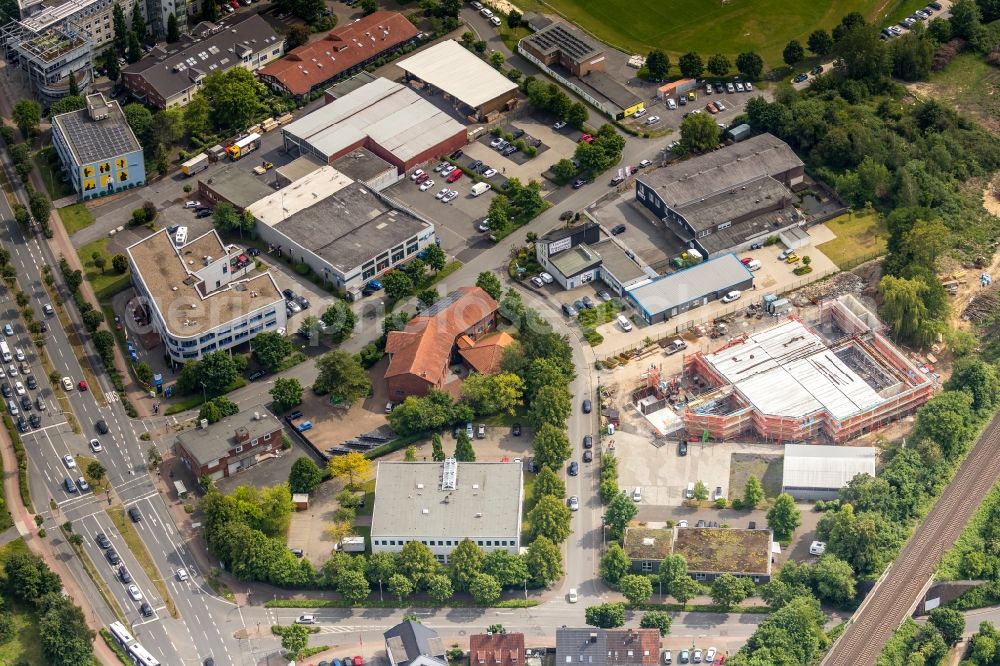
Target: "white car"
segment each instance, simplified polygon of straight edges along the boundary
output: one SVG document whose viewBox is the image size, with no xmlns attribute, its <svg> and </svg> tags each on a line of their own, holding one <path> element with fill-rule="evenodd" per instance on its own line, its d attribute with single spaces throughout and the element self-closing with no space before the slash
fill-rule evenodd
<svg viewBox="0 0 1000 666">
<path fill-rule="evenodd" d="M 736 81 L 735 86 L 737 92 L 744 92 L 744 84 L 741 82 L 737 82 Z"/>
<path fill-rule="evenodd" d="M 16 348 L 15 351 L 15 357 L 17 361 L 25 361 L 26 357 L 24 353 L 20 348 Z"/>
<path fill-rule="evenodd" d="M 143 595 L 137 585 L 133 584 L 128 586 L 128 592 L 132 599 L 136 601 L 140 601 L 143 599 Z"/>
<path fill-rule="evenodd" d="M 717 652 L 717 647 L 709 647 L 705 654 L 704 659 L 705 663 L 712 663 L 716 656 Z"/>
<path fill-rule="evenodd" d="M 692 653 L 692 663 L 702 663 L 702 650 L 699 648 L 695 648 Z"/>
<path fill-rule="evenodd" d="M 751 92 L 753 91 L 753 87 L 752 83 L 748 82 L 744 83 L 745 92 Z"/>
<path fill-rule="evenodd" d="M 19 381 L 15 381 L 15 390 L 18 396 L 22 396 L 26 395 L 26 391 L 24 385 Z"/>
<path fill-rule="evenodd" d="M 666 105 L 669 110 L 674 110 L 677 108 L 677 104 L 673 98 L 668 98 L 666 101 Z"/>
<path fill-rule="evenodd" d="M 76 469 L 76 463 L 72 455 L 66 454 L 63 458 L 63 462 L 68 469 Z"/>
<path fill-rule="evenodd" d="M 492 168 L 488 168 L 482 174 L 484 178 L 489 178 L 496 175 L 497 171 L 496 170 Z"/>
<path fill-rule="evenodd" d="M 435 185 L 435 181 L 432 179 L 428 179 L 422 183 L 419 187 L 420 191 L 425 191 L 429 189 Z"/>
<path fill-rule="evenodd" d="M 490 143 L 490 147 L 495 149 L 497 148 L 503 143 L 504 139 L 501 137 L 497 137 L 492 141 Z"/>
<path fill-rule="evenodd" d="M 568 501 L 568 506 L 571 511 L 579 511 L 579 501 L 577 496 L 571 496 Z"/>
<path fill-rule="evenodd" d="M 12 363 L 10 365 L 9 363 L 7 370 L 8 374 L 10 377 L 14 377 L 18 375 L 18 371 L 16 365 Z"/>
<path fill-rule="evenodd" d="M 492 11 L 489 9 L 484 7 L 484 8 L 480 10 L 481 15 L 487 18 L 491 18 L 493 15 Z"/>
<path fill-rule="evenodd" d="M 442 199 L 451 191 L 447 188 L 444 188 L 438 192 L 435 196 L 438 199 Z"/>
<path fill-rule="evenodd" d="M 315 624 L 316 619 L 314 615 L 308 614 L 298 616 L 295 622 L 296 624 L 309 625 Z"/>
<path fill-rule="evenodd" d="M 297 302 L 293 301 L 287 301 L 286 304 L 287 310 L 292 313 L 296 313 L 301 312 L 301 306 Z"/>
<path fill-rule="evenodd" d="M 659 116 L 651 116 L 647 119 L 646 124 L 651 125 L 653 125 L 659 123 L 661 119 Z"/>
<path fill-rule="evenodd" d="M 425 174 L 425 172 L 421 169 L 416 169 L 410 176 L 411 180 L 416 180 L 421 176 Z"/>
<path fill-rule="evenodd" d="M 177 580 L 182 581 L 186 581 L 189 577 L 187 571 L 182 568 L 176 571 Z"/>
<path fill-rule="evenodd" d="M 492 24 L 497 27 L 499 27 L 502 23 L 501 19 L 500 18 L 496 16 L 492 16 L 489 20 L 491 24 Z"/>
<path fill-rule="evenodd" d="M 646 115 L 648 111 L 648 110 L 644 108 L 637 111 L 633 114 L 635 118 L 640 118 Z"/>
<path fill-rule="evenodd" d="M 570 588 L 567 599 L 569 603 L 576 603 L 578 600 L 578 594 L 576 588 Z"/>
<path fill-rule="evenodd" d="M 737 300 L 741 297 L 741 292 L 737 290 L 733 290 L 728 293 L 721 299 L 722 303 L 730 303 Z"/>
<path fill-rule="evenodd" d="M 813 541 L 810 546 L 809 551 L 811 555 L 821 556 L 825 553 L 826 549 L 826 543 L 819 541 Z"/>
<path fill-rule="evenodd" d="M 440 200 L 444 203 L 448 203 L 455 199 L 458 195 L 458 191 L 451 190 Z"/>
<path fill-rule="evenodd" d="M 718 111 L 721 112 L 725 111 L 727 107 L 720 101 L 719 101 L 714 102 L 714 103 Z"/>
<path fill-rule="evenodd" d="M 61 379 L 61 383 L 65 391 L 71 391 L 73 388 L 73 383 L 70 377 L 64 377 Z"/>
<path fill-rule="evenodd" d="M 200 201 L 186 201 L 184 204 L 184 208 L 187 209 L 199 208 L 202 205 Z"/>
<path fill-rule="evenodd" d="M 448 165 L 439 173 L 442 177 L 450 175 L 457 168 L 453 165 Z"/>
<path fill-rule="evenodd" d="M 544 286 L 544 282 L 542 281 L 540 277 L 536 276 L 531 278 L 531 283 L 538 288 L 542 288 Z"/>
<path fill-rule="evenodd" d="M 555 280 L 552 276 L 546 272 L 541 272 L 539 276 L 545 284 L 550 284 Z"/>
<path fill-rule="evenodd" d="M 560 120 L 553 124 L 553 129 L 558 130 L 564 128 L 567 124 L 564 120 Z"/>
<path fill-rule="evenodd" d="M 645 159 L 641 160 L 638 165 L 639 169 L 644 168 L 651 166 L 652 164 L 651 160 Z"/>
<path fill-rule="evenodd" d="M 103 450 L 103 448 L 99 440 L 95 439 L 91 439 L 89 442 L 89 445 L 92 452 L 99 452 Z"/>
<path fill-rule="evenodd" d="M 489 217 L 480 222 L 477 228 L 481 232 L 486 232 L 490 230 L 489 223 Z"/>
<path fill-rule="evenodd" d="M 676 526 L 680 528 L 687 528 L 688 526 L 688 521 L 683 519 L 677 522 Z"/>
<path fill-rule="evenodd" d="M 438 173 L 443 169 L 449 165 L 449 163 L 447 162 L 442 162 L 433 168 L 434 172 Z"/>
<path fill-rule="evenodd" d="M 636 487 L 632 494 L 632 500 L 635 502 L 641 502 L 641 487 Z"/>
</svg>

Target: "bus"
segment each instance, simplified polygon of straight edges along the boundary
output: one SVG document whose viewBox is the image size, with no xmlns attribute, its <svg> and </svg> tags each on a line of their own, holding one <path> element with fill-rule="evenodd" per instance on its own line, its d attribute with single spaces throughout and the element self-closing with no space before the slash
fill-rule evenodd
<svg viewBox="0 0 1000 666">
<path fill-rule="evenodd" d="M 154 658 L 151 654 L 138 643 L 135 643 L 128 648 L 127 653 L 133 662 L 138 666 L 160 666 L 160 662 Z"/>
<path fill-rule="evenodd" d="M 134 638 L 121 622 L 115 621 L 109 625 L 109 630 L 114 638 L 123 648 L 135 642 Z"/>
</svg>

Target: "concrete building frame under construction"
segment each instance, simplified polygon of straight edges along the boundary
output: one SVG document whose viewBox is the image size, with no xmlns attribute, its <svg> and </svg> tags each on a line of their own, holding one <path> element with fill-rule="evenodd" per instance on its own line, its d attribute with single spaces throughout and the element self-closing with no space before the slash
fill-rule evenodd
<svg viewBox="0 0 1000 666">
<path fill-rule="evenodd" d="M 92 63 L 91 59 L 92 41 L 86 32 L 70 22 L 57 27 L 49 27 L 39 31 L 32 29 L 26 21 L 13 21 L 0 28 L 0 38 L 8 64 L 22 69 L 41 100 L 47 105 L 69 94 L 69 76 L 75 76 L 81 93 L 85 94 L 91 83 Z"/>
<path fill-rule="evenodd" d="M 794 442 L 820 439 L 840 443 L 877 429 L 913 412 L 933 396 L 934 382 L 919 370 L 883 335 L 883 324 L 851 295 L 821 303 L 819 320 L 813 327 L 793 316 L 760 333 L 737 336 L 721 349 L 711 354 L 696 353 L 684 359 L 685 378 L 699 377 L 709 389 L 688 403 L 682 416 L 689 436 L 715 440 L 733 440 L 751 433 L 767 441 Z"/>
</svg>

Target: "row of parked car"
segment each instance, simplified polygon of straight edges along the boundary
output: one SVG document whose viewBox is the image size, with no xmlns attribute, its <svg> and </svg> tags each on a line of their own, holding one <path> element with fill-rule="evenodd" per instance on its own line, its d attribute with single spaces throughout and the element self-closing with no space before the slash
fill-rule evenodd
<svg viewBox="0 0 1000 666">
<path fill-rule="evenodd" d="M 710 647 L 704 651 L 700 648 L 695 648 L 691 650 L 685 649 L 680 650 L 678 656 L 678 663 L 682 664 L 693 663 L 703 663 L 718 666 L 724 664 L 727 657 L 723 654 L 719 654 L 717 648 Z M 663 654 L 663 664 L 668 665 L 674 664 L 671 650 L 666 650 Z"/>
<path fill-rule="evenodd" d="M 925 8 L 916 10 L 913 14 L 901 20 L 898 24 L 881 29 L 880 39 L 885 40 L 902 35 L 902 31 L 909 28 L 917 22 L 930 20 L 935 11 L 941 11 L 942 5 L 937 1 L 929 3 Z"/>
</svg>

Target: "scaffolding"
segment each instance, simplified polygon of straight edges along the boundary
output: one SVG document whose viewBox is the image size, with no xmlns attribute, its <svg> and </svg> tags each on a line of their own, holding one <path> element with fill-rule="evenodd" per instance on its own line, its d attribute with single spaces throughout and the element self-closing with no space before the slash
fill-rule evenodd
<svg viewBox="0 0 1000 666">
<path fill-rule="evenodd" d="M 91 82 L 91 52 L 92 42 L 89 36 L 72 22 L 38 31 L 34 30 L 24 21 L 12 21 L 0 28 L 0 40 L 8 63 L 22 70 L 44 101 L 54 101 L 69 94 L 69 76 L 75 76 L 81 93 L 85 93 Z"/>
<path fill-rule="evenodd" d="M 756 336 L 737 338 L 710 356 L 695 353 L 684 360 L 684 377 L 701 379 L 707 390 L 688 404 L 682 417 L 691 437 L 721 441 L 739 438 L 749 433 L 768 441 L 784 443 L 820 439 L 840 443 L 884 426 L 915 411 L 934 395 L 934 383 L 912 364 L 882 335 L 883 325 L 854 298 L 844 297 L 822 304 L 819 323 L 812 327 L 792 317 Z M 763 399 L 761 388 L 787 380 L 793 383 L 785 386 L 787 401 Z M 807 331 L 792 327 L 783 329 L 793 320 Z M 850 407 L 857 407 L 852 413 L 845 413 Z M 816 335 L 825 344 L 816 344 Z"/>
</svg>

